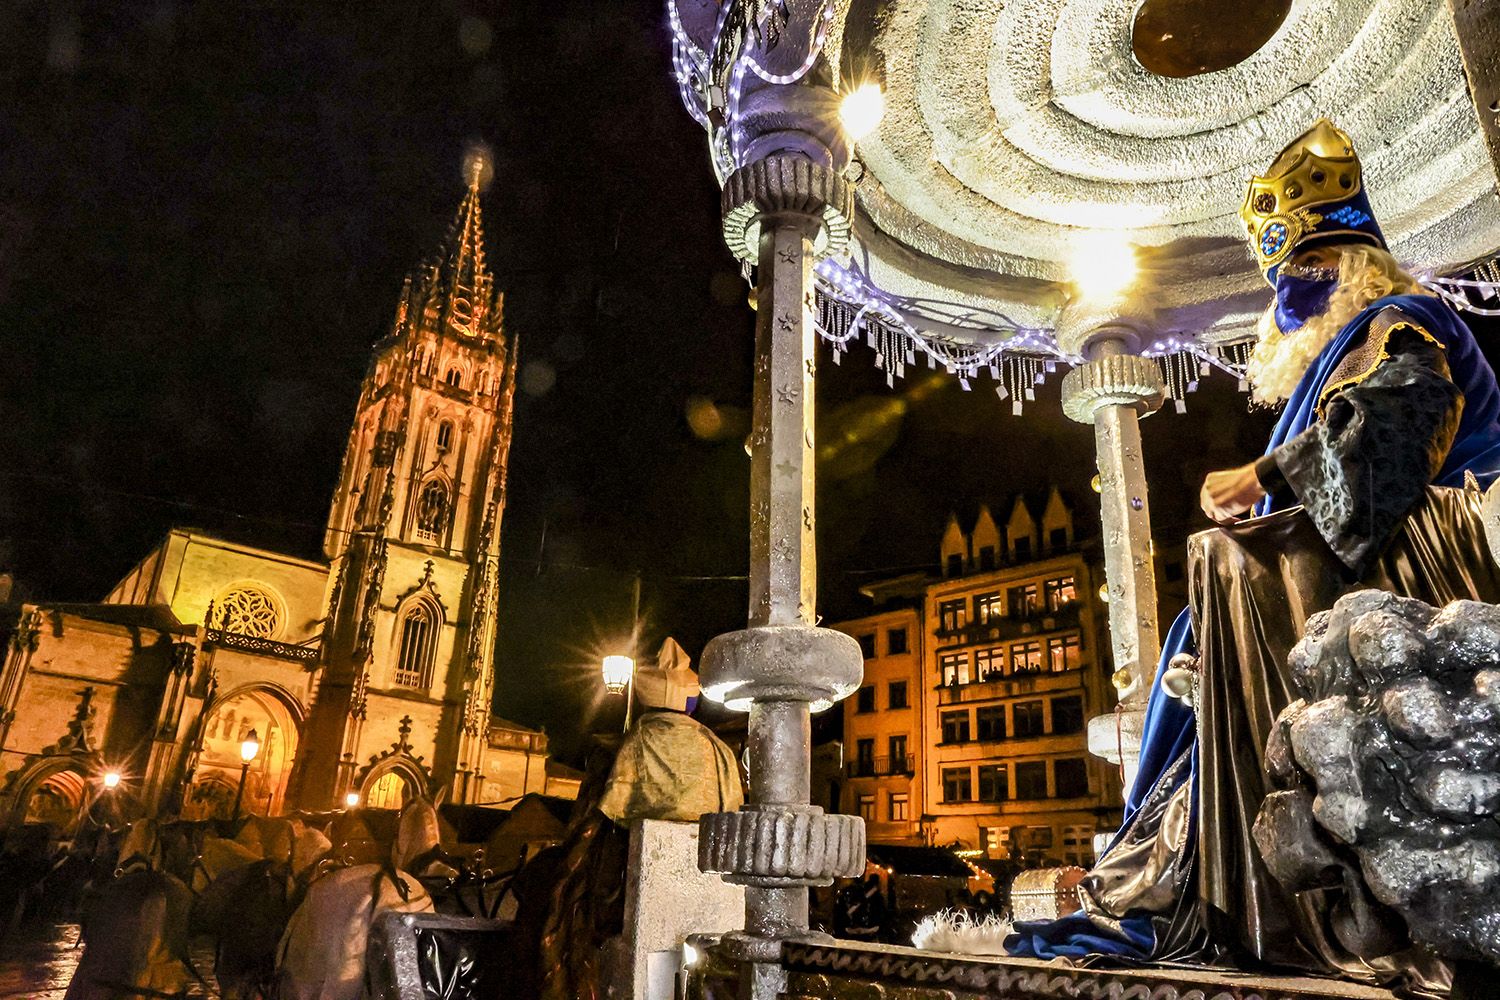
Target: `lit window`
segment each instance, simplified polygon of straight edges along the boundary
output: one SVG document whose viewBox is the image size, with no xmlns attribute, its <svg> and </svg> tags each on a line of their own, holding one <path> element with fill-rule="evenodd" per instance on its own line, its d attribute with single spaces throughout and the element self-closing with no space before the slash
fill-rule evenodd
<svg viewBox="0 0 1500 1000">
<path fill-rule="evenodd" d="M 889 800 L 889 813 L 891 821 L 905 821 L 909 819 L 909 793 L 901 792 L 891 792 Z"/>
<path fill-rule="evenodd" d="M 445 376 L 445 381 L 448 385 L 456 387 L 461 387 L 463 379 L 462 370 L 456 367 L 449 368 Z"/>
<path fill-rule="evenodd" d="M 375 781 L 363 795 L 363 804 L 369 808 L 399 810 L 405 805 L 407 784 L 400 774 L 393 772 L 387 772 Z"/>
<path fill-rule="evenodd" d="M 1029 618 L 1035 614 L 1038 609 L 1038 587 L 1035 583 L 1031 583 L 1010 588 L 1008 592 L 1008 609 L 1010 617 L 1020 619 Z"/>
<path fill-rule="evenodd" d="M 439 424 L 437 435 L 437 447 L 441 450 L 446 451 L 450 449 L 452 442 L 453 427 L 452 422 L 445 420 Z"/>
<path fill-rule="evenodd" d="M 446 527 L 449 507 L 449 496 L 446 484 L 434 479 L 424 486 L 419 498 L 417 517 L 417 537 L 427 540 L 436 540 Z"/>
<path fill-rule="evenodd" d="M 989 682 L 1003 678 L 1005 661 L 1003 648 L 991 647 L 977 650 L 974 655 L 976 679 L 981 682 Z"/>
<path fill-rule="evenodd" d="M 1055 612 L 1076 600 L 1075 581 L 1073 575 L 1049 580 L 1044 583 L 1046 606 L 1049 612 Z"/>
<path fill-rule="evenodd" d="M 1061 672 L 1078 668 L 1081 663 L 1081 645 L 1078 633 L 1048 639 L 1048 659 L 1049 669 L 1053 672 Z"/>
<path fill-rule="evenodd" d="M 396 685 L 424 689 L 431 686 L 438 623 L 437 616 L 432 607 L 425 602 L 418 601 L 406 612 L 402 619 L 399 653 L 394 679 Z"/>
<path fill-rule="evenodd" d="M 1088 868 L 1093 866 L 1095 859 L 1093 847 L 1094 828 L 1090 826 L 1068 826 L 1063 828 L 1062 839 L 1065 860 L 1070 864 Z"/>
<path fill-rule="evenodd" d="M 861 818 L 867 821 L 873 822 L 876 817 L 876 797 L 872 794 L 860 795 L 858 798 L 858 813 Z"/>
<path fill-rule="evenodd" d="M 966 767 L 942 769 L 943 794 L 945 802 L 965 802 L 972 801 L 972 781 L 970 768 Z"/>
<path fill-rule="evenodd" d="M 974 600 L 976 621 L 980 624 L 990 624 L 996 622 L 1004 616 L 1004 609 L 1001 595 L 997 593 L 990 593 L 975 596 Z"/>
<path fill-rule="evenodd" d="M 1040 640 L 1014 644 L 1010 647 L 1011 669 L 1014 674 L 1032 674 L 1042 672 L 1042 648 Z"/>
<path fill-rule="evenodd" d="M 966 652 L 941 654 L 939 658 L 939 667 L 941 672 L 943 685 L 950 686 L 965 684 L 969 682 L 968 656 Z"/>
<path fill-rule="evenodd" d="M 961 630 L 967 624 L 966 603 L 963 599 L 940 602 L 939 607 L 939 630 L 943 632 L 951 632 Z"/>
</svg>

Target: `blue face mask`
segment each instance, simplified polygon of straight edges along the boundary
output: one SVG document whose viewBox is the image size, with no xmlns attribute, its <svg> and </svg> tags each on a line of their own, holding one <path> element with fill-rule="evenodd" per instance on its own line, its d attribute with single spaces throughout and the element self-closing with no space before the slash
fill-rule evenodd
<svg viewBox="0 0 1500 1000">
<path fill-rule="evenodd" d="M 1278 275 L 1276 283 L 1276 305 L 1275 316 L 1278 328 L 1286 335 L 1299 328 L 1325 309 L 1338 282 L 1336 270 L 1329 276 L 1304 277 L 1283 272 Z"/>
</svg>

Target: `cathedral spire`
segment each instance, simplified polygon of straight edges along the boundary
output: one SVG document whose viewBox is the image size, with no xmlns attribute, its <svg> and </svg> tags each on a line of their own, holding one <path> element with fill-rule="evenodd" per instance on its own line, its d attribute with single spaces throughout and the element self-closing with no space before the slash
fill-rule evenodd
<svg viewBox="0 0 1500 1000">
<path fill-rule="evenodd" d="M 500 316 L 493 278 L 485 263 L 480 195 L 492 174 L 492 163 L 486 148 L 475 146 L 465 155 L 464 168 L 467 191 L 433 265 L 433 289 L 444 324 L 461 333 L 479 336 L 493 336 L 498 332 Z"/>
</svg>

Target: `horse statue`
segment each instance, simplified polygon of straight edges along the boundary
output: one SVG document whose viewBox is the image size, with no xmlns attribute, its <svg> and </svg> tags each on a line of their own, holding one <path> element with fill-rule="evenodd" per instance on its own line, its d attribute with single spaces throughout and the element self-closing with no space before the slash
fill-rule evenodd
<svg viewBox="0 0 1500 1000">
<path fill-rule="evenodd" d="M 381 864 L 360 864 L 334 870 L 313 881 L 289 922 L 277 948 L 276 988 L 278 1000 L 360 1000 L 365 990 L 367 949 L 371 928 L 380 912 L 435 913 L 433 901 L 418 876 L 434 877 L 454 872 L 441 849 L 436 799 L 420 796 L 409 801 L 401 810 L 396 837 L 388 859 Z"/>
<path fill-rule="evenodd" d="M 115 1000 L 120 997 L 166 997 L 183 995 L 189 984 L 203 981 L 189 958 L 189 916 L 193 897 L 185 883 L 163 870 L 162 846 L 155 820 L 140 820 L 131 826 L 121 845 L 115 877 L 93 888 L 84 904 L 80 938 L 84 950 L 64 1000 Z"/>
</svg>

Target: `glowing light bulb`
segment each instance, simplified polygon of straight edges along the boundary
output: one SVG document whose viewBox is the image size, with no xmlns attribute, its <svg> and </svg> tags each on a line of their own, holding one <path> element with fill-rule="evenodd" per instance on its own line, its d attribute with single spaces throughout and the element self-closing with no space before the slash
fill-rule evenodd
<svg viewBox="0 0 1500 1000">
<path fill-rule="evenodd" d="M 118 787 L 121 782 L 121 775 L 117 772 L 111 771 L 103 775 L 102 781 L 105 788 L 112 789 Z"/>
<path fill-rule="evenodd" d="M 1107 582 L 1099 587 L 1098 594 L 1100 601 L 1106 604 L 1110 603 L 1110 594 Z"/>
<path fill-rule="evenodd" d="M 1083 231 L 1072 239 L 1069 257 L 1069 269 L 1070 279 L 1081 297 L 1088 299 L 1102 299 L 1123 291 L 1134 281 L 1138 270 L 1135 247 L 1124 239 L 1122 234 L 1100 231 Z"/>
<path fill-rule="evenodd" d="M 351 791 L 345 795 L 345 804 L 347 808 L 354 808 L 359 806 L 360 802 L 360 793 Z"/>
<path fill-rule="evenodd" d="M 618 694 L 624 691 L 630 682 L 635 668 L 634 660 L 630 656 L 620 655 L 610 655 L 604 657 L 602 663 L 603 680 L 608 691 L 613 694 Z"/>
<path fill-rule="evenodd" d="M 1096 474 L 1092 478 L 1090 484 L 1093 491 L 1097 494 L 1102 493 L 1102 483 L 1100 474 Z"/>
<path fill-rule="evenodd" d="M 840 103 L 839 112 L 844 131 L 851 140 L 858 141 L 870 133 L 879 125 L 884 113 L 883 91 L 877 82 L 866 82 L 843 96 Z"/>
</svg>

